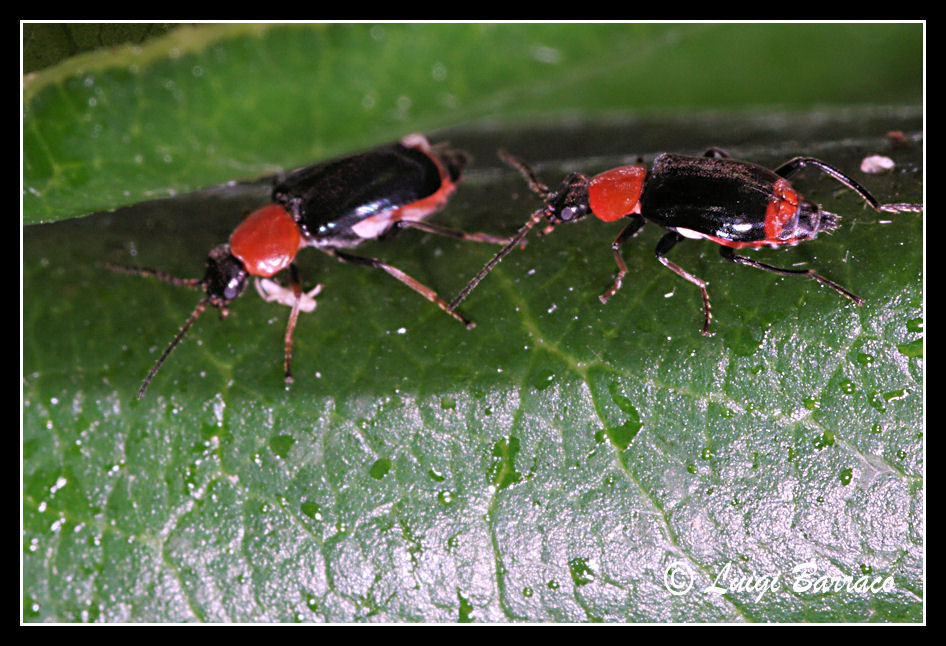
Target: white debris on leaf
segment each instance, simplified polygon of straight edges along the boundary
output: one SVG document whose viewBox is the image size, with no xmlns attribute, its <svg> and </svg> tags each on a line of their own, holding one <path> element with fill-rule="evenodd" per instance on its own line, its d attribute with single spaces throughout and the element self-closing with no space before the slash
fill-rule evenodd
<svg viewBox="0 0 946 646">
<path fill-rule="evenodd" d="M 860 168 L 862 172 L 873 174 L 879 173 L 891 170 L 895 167 L 895 163 L 891 158 L 881 155 L 871 155 L 866 157 L 862 160 Z"/>
</svg>

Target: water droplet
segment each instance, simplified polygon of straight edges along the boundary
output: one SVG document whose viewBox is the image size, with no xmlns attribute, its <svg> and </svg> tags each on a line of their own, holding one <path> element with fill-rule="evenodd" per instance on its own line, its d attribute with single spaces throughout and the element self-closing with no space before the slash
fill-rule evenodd
<svg viewBox="0 0 946 646">
<path fill-rule="evenodd" d="M 373 464 L 370 468 L 369 473 L 374 479 L 380 480 L 387 474 L 390 469 L 392 464 L 390 459 L 386 458 L 381 458 L 376 461 Z"/>
<path fill-rule="evenodd" d="M 67 479 L 61 476 L 57 478 L 57 479 L 54 485 L 50 488 L 49 492 L 53 495 L 59 490 L 63 488 L 67 483 Z"/>
<path fill-rule="evenodd" d="M 756 326 L 744 325 L 734 327 L 726 331 L 723 340 L 725 346 L 738 356 L 748 357 L 753 355 L 759 350 L 765 337 L 764 330 Z"/>
<path fill-rule="evenodd" d="M 568 562 L 569 569 L 572 579 L 576 586 L 583 586 L 594 582 L 596 578 L 596 574 L 588 564 L 585 558 L 581 557 L 576 557 Z"/>
<path fill-rule="evenodd" d="M 532 382 L 534 388 L 539 391 L 543 391 L 551 385 L 556 374 L 550 370 L 546 369 L 538 372 L 533 379 Z"/>
<path fill-rule="evenodd" d="M 277 456 L 284 459 L 287 456 L 295 441 L 293 437 L 289 435 L 279 435 L 269 439 L 269 446 L 272 452 Z"/>
<path fill-rule="evenodd" d="M 513 435 L 508 438 L 502 438 L 495 443 L 493 447 L 490 464 L 487 475 L 488 481 L 500 489 L 504 488 L 521 481 L 522 475 L 515 470 L 515 458 L 520 449 L 520 440 Z"/>
<path fill-rule="evenodd" d="M 833 446 L 835 442 L 835 434 L 829 429 L 824 431 L 824 433 L 814 440 L 814 447 L 820 450 L 827 447 Z"/>
<path fill-rule="evenodd" d="M 473 605 L 457 590 L 457 594 L 459 606 L 458 609 L 458 623 L 469 623 L 473 621 L 472 613 L 474 609 Z"/>
<path fill-rule="evenodd" d="M 867 366 L 871 366 L 875 360 L 874 356 L 866 353 L 857 353 L 856 360 L 861 364 Z"/>
<path fill-rule="evenodd" d="M 544 45 L 534 45 L 530 50 L 531 57 L 538 62 L 548 64 L 558 64 L 563 58 L 562 52 L 558 49 Z"/>
<path fill-rule="evenodd" d="M 300 508 L 303 514 L 313 519 L 317 520 L 321 520 L 320 508 L 318 504 L 310 501 L 305 501 L 301 504 Z"/>
<path fill-rule="evenodd" d="M 642 422 L 638 411 L 631 401 L 618 390 L 619 386 L 615 383 L 611 383 L 608 387 L 611 398 L 620 410 L 628 416 L 624 423 L 604 429 L 613 445 L 621 450 L 626 449 L 636 436 L 642 427 Z"/>
<path fill-rule="evenodd" d="M 923 358 L 923 339 L 920 338 L 897 346 L 898 351 L 905 356 L 909 358 Z"/>
</svg>

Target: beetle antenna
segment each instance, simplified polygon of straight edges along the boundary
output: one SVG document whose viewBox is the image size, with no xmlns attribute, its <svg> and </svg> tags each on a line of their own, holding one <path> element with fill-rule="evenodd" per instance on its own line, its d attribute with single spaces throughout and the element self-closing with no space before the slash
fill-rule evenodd
<svg viewBox="0 0 946 646">
<path fill-rule="evenodd" d="M 481 270 L 468 284 L 450 304 L 447 308 L 447 313 L 453 313 L 458 306 L 473 290 L 484 277 L 517 246 L 518 246 L 528 233 L 537 223 L 541 221 L 546 212 L 546 208 L 541 208 L 534 212 L 530 218 L 520 229 L 507 245 L 500 250 Z"/>
<path fill-rule="evenodd" d="M 546 213 L 547 207 L 536 211 L 517 233 L 481 270 L 454 299 L 447 308 L 447 313 L 453 313 L 458 306 L 476 287 L 483 278 L 517 246 L 521 243 L 531 229 L 539 222 Z M 530 188 L 534 192 L 547 202 L 554 196 L 554 192 L 538 180 L 533 168 L 504 149 L 500 149 L 497 153 L 499 158 L 505 163 L 520 173 Z"/>
<path fill-rule="evenodd" d="M 503 149 L 499 149 L 498 154 L 499 158 L 508 165 L 520 173 L 527 183 L 530 189 L 546 201 L 550 199 L 553 193 L 547 186 L 539 181 L 533 168 L 512 155 Z"/>
<path fill-rule="evenodd" d="M 106 268 L 116 272 L 157 278 L 173 285 L 197 289 L 203 286 L 203 281 L 200 279 L 185 279 L 173 276 L 159 270 L 146 267 L 125 265 L 108 262 L 105 264 Z"/>
<path fill-rule="evenodd" d="M 890 204 L 881 204 L 878 208 L 880 211 L 893 213 L 912 212 L 920 212 L 924 210 L 923 204 L 895 203 Z"/>
<path fill-rule="evenodd" d="M 881 204 L 874 198 L 872 194 L 854 180 L 837 169 L 826 163 L 814 158 L 806 157 L 796 157 L 777 168 L 774 172 L 787 179 L 809 165 L 814 166 L 826 174 L 830 176 L 856 193 L 876 211 L 893 213 L 912 212 L 919 212 L 923 210 L 923 205 L 903 203 Z"/>
<path fill-rule="evenodd" d="M 167 358 L 203 312 L 211 301 L 211 297 L 207 296 L 200 301 L 184 325 L 151 369 L 138 391 L 137 400 L 142 399 L 151 381 Z M 172 285 L 198 289 L 204 287 L 205 283 L 203 279 L 188 279 L 176 277 L 156 269 L 139 266 L 124 265 L 108 262 L 105 267 L 116 272 L 157 278 Z"/>
<path fill-rule="evenodd" d="M 210 301 L 210 296 L 204 298 L 199 302 L 190 316 L 178 333 L 157 361 L 143 382 L 138 392 L 137 399 L 140 400 L 144 395 L 151 381 L 167 358 L 174 349 L 181 341 L 187 332 L 203 312 Z"/>
<path fill-rule="evenodd" d="M 863 187 L 854 180 L 832 166 L 815 158 L 807 157 L 795 157 L 774 170 L 776 174 L 784 178 L 788 179 L 808 166 L 814 166 L 824 173 L 830 176 L 856 193 L 870 205 L 874 210 L 880 210 L 880 203 Z"/>
</svg>

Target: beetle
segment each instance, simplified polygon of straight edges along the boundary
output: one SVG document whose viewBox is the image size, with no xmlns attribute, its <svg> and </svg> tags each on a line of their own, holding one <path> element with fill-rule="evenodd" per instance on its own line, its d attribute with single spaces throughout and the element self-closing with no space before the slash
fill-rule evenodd
<svg viewBox="0 0 946 646">
<path fill-rule="evenodd" d="M 298 169 L 273 185 L 272 202 L 251 213 L 232 233 L 228 242 L 214 247 L 207 256 L 203 279 L 181 279 L 152 268 L 108 263 L 112 270 L 158 278 L 175 285 L 204 290 L 205 295 L 148 374 L 137 393 L 140 400 L 158 370 L 207 306 L 218 308 L 222 319 L 228 315 L 230 303 L 244 293 L 249 278 L 254 276 L 257 290 L 266 301 L 277 301 L 291 308 L 284 339 L 284 366 L 286 387 L 292 382 L 291 353 L 293 334 L 300 311 L 313 312 L 321 285 L 308 292 L 303 292 L 294 257 L 305 247 L 314 247 L 344 262 L 381 269 L 437 305 L 469 329 L 475 324 L 449 307 L 434 291 L 400 270 L 376 258 L 355 255 L 347 251 L 365 241 L 382 238 L 405 227 L 459 239 L 506 245 L 510 239 L 481 233 L 467 233 L 423 221 L 442 207 L 454 192 L 469 158 L 464 152 L 441 145 L 432 146 L 422 134 L 410 134 L 395 144 L 351 156 Z M 289 288 L 269 279 L 287 268 L 289 272 Z"/>
<path fill-rule="evenodd" d="M 548 224 L 541 233 L 549 233 L 558 224 L 580 220 L 590 214 L 605 222 L 630 219 L 611 244 L 618 272 L 612 286 L 598 298 L 605 304 L 620 288 L 628 270 L 620 249 L 650 221 L 667 230 L 654 251 L 660 263 L 701 290 L 704 318 L 702 334 L 710 337 L 711 307 L 706 282 L 668 259 L 667 253 L 684 238 L 709 240 L 719 245 L 721 256 L 727 261 L 784 275 L 807 276 L 861 305 L 863 299 L 810 269 L 787 269 L 769 265 L 735 253 L 737 249 L 792 246 L 838 227 L 838 216 L 803 198 L 790 184 L 789 179 L 808 166 L 820 170 L 858 194 L 874 210 L 888 212 L 921 211 L 923 206 L 908 204 L 880 204 L 867 190 L 839 170 L 813 157 L 795 157 L 773 170 L 750 162 L 737 160 L 716 147 L 699 157 L 670 153 L 659 154 L 649 169 L 641 164 L 621 166 L 590 177 L 572 172 L 555 191 L 540 182 L 531 166 L 501 150 L 499 158 L 518 171 L 546 205 L 535 211 L 506 247 L 502 248 L 453 300 L 447 309 L 452 312 L 499 262 L 524 240 L 529 231 L 545 218 Z"/>
</svg>

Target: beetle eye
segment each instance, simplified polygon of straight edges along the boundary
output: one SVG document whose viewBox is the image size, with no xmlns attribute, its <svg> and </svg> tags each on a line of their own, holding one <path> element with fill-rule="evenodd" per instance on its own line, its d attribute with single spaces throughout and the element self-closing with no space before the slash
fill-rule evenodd
<svg viewBox="0 0 946 646">
<path fill-rule="evenodd" d="M 246 287 L 247 279 L 247 273 L 241 261 L 231 254 L 229 245 L 223 244 L 213 248 L 207 258 L 205 275 L 202 282 L 206 292 L 209 296 L 226 301 L 230 301 L 240 296 Z"/>
<path fill-rule="evenodd" d="M 562 208 L 559 213 L 559 216 L 561 220 L 566 222 L 583 217 L 587 212 L 587 208 L 583 205 L 574 205 Z"/>
<path fill-rule="evenodd" d="M 223 298 L 229 301 L 233 300 L 240 296 L 243 292 L 245 288 L 247 278 L 245 273 L 241 273 L 232 277 L 231 277 L 223 291 Z"/>
</svg>

